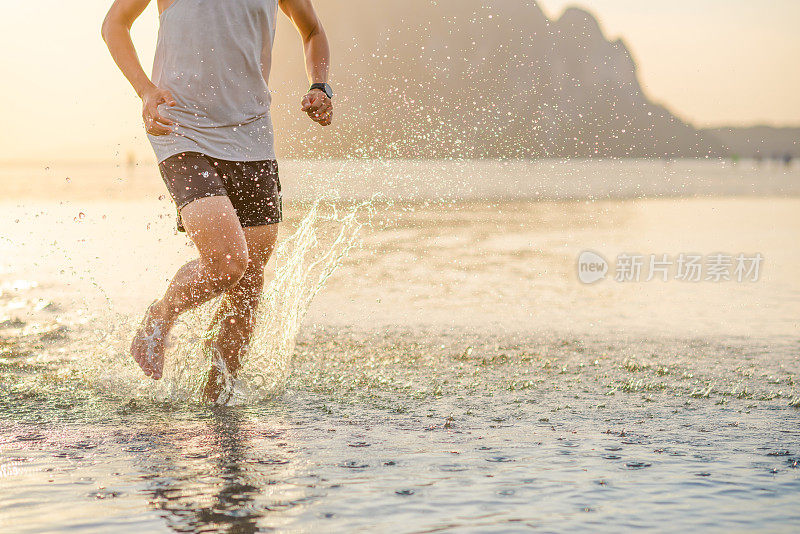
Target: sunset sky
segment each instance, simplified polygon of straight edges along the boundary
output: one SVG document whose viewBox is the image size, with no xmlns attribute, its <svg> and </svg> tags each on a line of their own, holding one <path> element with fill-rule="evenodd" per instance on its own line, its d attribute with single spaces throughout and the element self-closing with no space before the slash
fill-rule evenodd
<svg viewBox="0 0 800 534">
<path fill-rule="evenodd" d="M 800 51 L 797 23 L 800 18 L 799 0 L 769 0 L 763 3 L 744 0 L 680 0 L 639 2 L 631 0 L 586 0 L 582 2 L 543 0 L 539 4 L 551 18 L 558 17 L 567 5 L 578 5 L 597 15 L 608 38 L 622 37 L 638 62 L 640 78 L 648 95 L 684 119 L 700 126 L 765 124 L 800 125 L 800 71 L 796 66 Z M 140 158 L 152 158 L 141 126 L 139 101 L 112 62 L 100 37 L 100 23 L 111 1 L 5 0 L 0 25 L 0 69 L 3 73 L 0 95 L 3 107 L 3 126 L 0 130 L 0 160 L 117 159 L 131 150 Z M 145 70 L 150 72 L 157 28 L 155 0 L 134 27 L 134 36 Z M 300 47 L 297 36 L 281 27 L 277 38 L 279 47 Z"/>
</svg>

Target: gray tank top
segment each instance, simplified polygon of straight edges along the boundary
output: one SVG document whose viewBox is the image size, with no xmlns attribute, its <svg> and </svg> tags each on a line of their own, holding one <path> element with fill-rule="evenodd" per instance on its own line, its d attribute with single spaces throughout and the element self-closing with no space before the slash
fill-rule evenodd
<svg viewBox="0 0 800 534">
<path fill-rule="evenodd" d="M 277 12 L 277 0 L 174 0 L 159 17 L 159 30 L 152 77 L 153 84 L 172 93 L 177 105 L 172 107 L 161 105 L 159 112 L 174 121 L 173 133 L 161 137 L 147 134 L 159 162 L 183 151 L 195 151 L 220 159 L 236 161 L 255 161 L 275 158 L 272 121 L 270 114 L 271 99 L 266 80 L 269 73 Z"/>
</svg>

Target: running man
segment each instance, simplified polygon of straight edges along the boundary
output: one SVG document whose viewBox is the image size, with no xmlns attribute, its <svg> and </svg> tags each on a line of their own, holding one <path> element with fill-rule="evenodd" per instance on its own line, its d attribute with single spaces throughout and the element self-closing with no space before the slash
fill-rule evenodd
<svg viewBox="0 0 800 534">
<path fill-rule="evenodd" d="M 178 210 L 178 228 L 188 233 L 200 256 L 178 270 L 164 296 L 149 307 L 132 343 L 131 354 L 147 376 L 157 380 L 162 378 L 166 337 L 180 314 L 222 294 L 223 298 L 216 319 L 221 325 L 217 336 L 206 344 L 213 354 L 210 375 L 204 391 L 204 399 L 217 402 L 227 380 L 236 374 L 254 327 L 255 313 L 264 283 L 264 269 L 275 245 L 282 214 L 280 187 L 275 156 L 268 84 L 278 4 L 301 34 L 311 89 L 302 99 L 301 110 L 322 127 L 330 125 L 333 117 L 332 92 L 327 82 L 330 60 L 328 40 L 310 0 L 156 0 L 159 12 L 159 30 L 152 80 L 144 72 L 131 39 L 130 28 L 152 0 L 115 0 L 103 22 L 102 35 L 116 63 L 142 100 L 144 125 L 158 161 L 161 174 Z"/>
</svg>

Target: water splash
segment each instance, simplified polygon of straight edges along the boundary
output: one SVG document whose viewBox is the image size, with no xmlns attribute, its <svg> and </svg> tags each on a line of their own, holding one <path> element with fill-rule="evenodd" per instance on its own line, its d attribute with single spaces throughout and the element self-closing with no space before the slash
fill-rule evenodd
<svg viewBox="0 0 800 534">
<path fill-rule="evenodd" d="M 265 287 L 255 319 L 255 327 L 248 349 L 243 353 L 242 365 L 235 379 L 226 381 L 227 390 L 223 396 L 226 404 L 242 404 L 255 402 L 278 395 L 283 389 L 290 373 L 296 338 L 310 304 L 352 248 L 358 246 L 360 229 L 371 223 L 377 199 L 344 205 L 331 199 L 319 200 L 312 204 L 292 235 L 280 240 L 275 252 L 275 268 L 272 279 Z M 104 355 L 100 359 L 103 371 L 99 373 L 87 372 L 86 378 L 102 389 L 118 394 L 127 391 L 132 397 L 148 397 L 157 402 L 198 402 L 208 377 L 211 361 L 204 344 L 218 332 L 223 315 L 216 313 L 223 302 L 222 298 L 217 298 L 183 315 L 171 334 L 172 343 L 168 347 L 163 379 L 156 382 L 142 380 L 140 371 L 129 357 L 126 350 L 136 322 L 126 321 L 126 326 L 106 336 Z"/>
</svg>

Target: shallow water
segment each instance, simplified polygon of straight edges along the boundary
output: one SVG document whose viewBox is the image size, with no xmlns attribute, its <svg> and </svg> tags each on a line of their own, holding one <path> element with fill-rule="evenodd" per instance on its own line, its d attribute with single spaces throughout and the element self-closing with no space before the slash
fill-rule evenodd
<svg viewBox="0 0 800 534">
<path fill-rule="evenodd" d="M 792 531 L 800 526 L 800 426 L 799 357 L 800 233 L 800 169 L 697 162 L 557 162 L 477 164 L 470 180 L 468 163 L 441 163 L 416 172 L 405 162 L 332 163 L 328 179 L 360 201 L 381 192 L 371 203 L 325 203 L 309 218 L 315 184 L 303 180 L 316 164 L 296 162 L 282 167 L 288 213 L 282 236 L 287 247 L 267 269 L 276 287 L 292 287 L 283 300 L 267 295 L 259 345 L 234 406 L 210 407 L 194 403 L 191 384 L 201 379 L 206 366 L 193 346 L 210 310 L 195 314 L 174 336 L 170 371 L 160 386 L 141 378 L 125 356 L 126 342 L 140 312 L 193 250 L 174 230 L 171 210 L 150 171 L 92 167 L 17 170 L 17 175 L 38 178 L 13 182 L 0 219 L 0 530 L 22 532 L 77 530 L 89 532 L 319 530 L 425 532 L 450 529 L 467 532 L 619 530 L 623 528 Z M 575 259 L 588 248 L 611 260 L 621 253 L 763 253 L 765 262 L 758 282 L 578 282 Z M 443 195 L 411 184 L 428 184 L 434 171 L 479 193 Z M 564 184 L 565 176 L 585 178 L 580 186 Z M 122 177 L 103 185 L 102 174 Z M 3 184 L 15 174 L 6 167 Z"/>
</svg>

